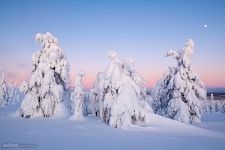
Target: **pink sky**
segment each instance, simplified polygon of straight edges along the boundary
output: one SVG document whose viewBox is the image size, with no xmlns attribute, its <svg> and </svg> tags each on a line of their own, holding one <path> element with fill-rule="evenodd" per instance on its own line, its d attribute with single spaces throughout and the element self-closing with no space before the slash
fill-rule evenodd
<svg viewBox="0 0 225 150">
<path fill-rule="evenodd" d="M 204 68 L 200 68 L 197 73 L 195 68 L 194 70 L 199 76 L 203 81 L 206 87 L 224 87 L 225 83 L 225 70 L 222 70 L 219 72 L 215 70 L 212 70 L 208 72 L 206 72 Z M 29 73 L 30 69 L 29 68 L 25 68 L 19 69 L 13 66 L 10 66 L 8 70 L 6 72 L 6 78 L 7 82 L 11 82 L 10 81 L 14 82 L 18 84 L 22 83 L 22 82 L 30 79 L 31 74 Z M 162 75 L 166 70 L 160 70 L 160 69 L 150 72 L 151 69 L 147 70 L 139 70 L 138 72 L 146 79 L 147 83 L 147 87 L 151 88 L 155 85 L 157 81 Z M 102 70 L 95 70 L 100 68 L 98 67 L 93 67 L 95 68 L 90 68 L 90 72 L 86 72 L 86 74 L 83 80 L 84 83 L 86 88 L 89 89 L 93 86 L 94 80 L 95 82 L 96 76 L 98 71 L 104 71 L 104 69 Z M 70 73 L 70 81 L 72 81 L 68 84 L 74 83 L 76 76 L 76 70 L 75 68 L 71 68 Z"/>
</svg>

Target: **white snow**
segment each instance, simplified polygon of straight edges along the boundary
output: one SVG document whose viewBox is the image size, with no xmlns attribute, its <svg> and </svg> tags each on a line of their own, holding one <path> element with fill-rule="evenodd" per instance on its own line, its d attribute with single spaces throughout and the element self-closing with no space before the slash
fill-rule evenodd
<svg viewBox="0 0 225 150">
<path fill-rule="evenodd" d="M 88 116 L 86 120 L 82 122 L 78 121 L 71 121 L 67 119 L 38 118 L 32 119 L 25 119 L 11 114 L 18 109 L 19 105 L 14 105 L 7 107 L 0 108 L 0 120 L 1 124 L 0 129 L 0 147 L 14 145 L 18 147 L 22 145 L 33 147 L 29 149 L 39 149 L 43 150 L 56 149 L 73 149 L 80 150 L 84 149 L 109 150 L 121 149 L 126 150 L 147 150 L 151 149 L 158 150 L 181 150 L 179 149 L 197 150 L 201 149 L 208 150 L 220 150 L 225 148 L 225 114 L 208 114 L 204 116 L 201 124 L 193 124 L 195 125 L 184 124 L 180 122 L 154 114 L 150 115 L 151 119 L 151 123 L 146 127 L 135 126 L 128 128 L 125 130 L 112 128 L 103 123 L 100 119 L 96 117 Z"/>
</svg>

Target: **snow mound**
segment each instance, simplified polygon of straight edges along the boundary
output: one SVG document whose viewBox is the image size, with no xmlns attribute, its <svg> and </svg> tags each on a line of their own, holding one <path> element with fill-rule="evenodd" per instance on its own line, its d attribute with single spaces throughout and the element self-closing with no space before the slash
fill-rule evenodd
<svg viewBox="0 0 225 150">
<path fill-rule="evenodd" d="M 65 102 L 60 102 L 62 103 L 58 103 L 56 106 L 54 116 L 52 118 L 56 119 L 69 118 L 70 114 L 70 111 L 69 113 L 67 106 L 66 108 L 66 104 L 63 103 Z"/>
</svg>

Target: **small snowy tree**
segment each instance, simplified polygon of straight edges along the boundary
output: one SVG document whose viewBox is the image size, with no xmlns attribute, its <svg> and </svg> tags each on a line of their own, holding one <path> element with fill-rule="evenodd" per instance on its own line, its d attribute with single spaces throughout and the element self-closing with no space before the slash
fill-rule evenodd
<svg viewBox="0 0 225 150">
<path fill-rule="evenodd" d="M 36 41 L 42 43 L 42 48 L 38 51 L 33 54 L 32 59 L 32 74 L 31 78 L 29 82 L 24 82 L 21 88 L 26 94 L 24 99 L 21 105 L 20 112 L 20 116 L 28 118 L 30 117 L 41 116 L 48 117 L 54 115 L 56 109 L 63 100 L 63 96 L 65 88 L 65 84 L 67 80 L 69 68 L 66 58 L 62 49 L 59 48 L 59 44 L 58 40 L 54 36 L 47 32 L 46 34 L 38 33 L 35 37 Z M 60 107 L 61 109 L 61 104 Z"/>
<path fill-rule="evenodd" d="M 84 103 L 85 93 L 83 84 L 82 79 L 82 77 L 86 74 L 82 71 L 78 73 L 77 78 L 75 82 L 75 85 L 74 90 L 71 94 L 71 101 L 73 106 L 72 107 L 74 111 L 74 115 L 72 116 L 71 117 L 72 120 L 83 120 L 84 116 L 84 112 L 83 107 L 84 109 Z"/>
<path fill-rule="evenodd" d="M 214 98 L 214 95 L 212 93 L 211 95 L 211 99 L 213 102 Z"/>
<path fill-rule="evenodd" d="M 204 100 L 203 105 L 203 109 L 204 113 L 213 113 L 217 112 L 224 113 L 225 111 L 225 100 L 218 100 L 212 99 L 214 100 L 208 99 L 206 100 Z"/>
<path fill-rule="evenodd" d="M 5 75 L 3 71 L 2 76 L 2 78 L 0 82 L 0 106 L 3 106 L 7 104 L 8 102 L 8 90 L 7 85 L 5 81 Z"/>
<path fill-rule="evenodd" d="M 10 82 L 8 85 L 8 91 L 9 95 L 8 93 L 9 101 L 8 99 L 9 104 L 15 105 L 19 100 L 20 96 L 21 93 L 20 93 L 18 88 L 16 84 L 11 81 Z"/>
<path fill-rule="evenodd" d="M 186 123 L 199 122 L 201 121 L 202 105 L 202 100 L 206 98 L 206 91 L 203 83 L 199 77 L 194 73 L 192 71 L 190 61 L 191 63 L 191 55 L 193 54 L 194 42 L 190 39 L 188 39 L 184 48 L 180 51 L 171 51 L 171 50 L 167 52 L 166 56 L 171 56 L 177 60 L 177 67 L 170 67 L 168 72 L 166 72 L 163 76 L 157 83 L 155 87 L 152 91 L 152 96 L 154 101 L 153 106 L 154 111 L 159 114 Z"/>
<path fill-rule="evenodd" d="M 95 98 L 95 104 L 98 103 L 100 116 L 103 121 L 111 126 L 116 128 L 121 127 L 126 127 L 132 125 L 145 124 L 149 122 L 149 118 L 148 114 L 152 112 L 151 107 L 147 104 L 145 100 L 143 100 L 145 94 L 141 88 L 144 82 L 142 78 L 138 75 L 134 68 L 133 61 L 127 57 L 124 61 L 120 61 L 115 51 L 109 51 L 108 55 L 110 62 L 108 66 L 105 70 L 104 74 L 100 73 L 98 76 L 97 81 L 94 88 Z"/>
<path fill-rule="evenodd" d="M 104 99 L 105 90 L 104 87 L 104 74 L 103 72 L 99 72 L 97 76 L 97 79 L 95 83 L 94 82 L 94 86 L 93 89 L 90 90 L 89 97 L 89 109 L 91 113 L 95 116 L 100 116 L 100 106 L 102 103 Z"/>
</svg>

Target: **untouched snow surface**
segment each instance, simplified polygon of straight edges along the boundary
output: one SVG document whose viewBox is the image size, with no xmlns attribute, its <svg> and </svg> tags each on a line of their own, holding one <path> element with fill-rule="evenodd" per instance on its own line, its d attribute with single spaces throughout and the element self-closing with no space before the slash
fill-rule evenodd
<svg viewBox="0 0 225 150">
<path fill-rule="evenodd" d="M 39 118 L 33 119 L 26 119 L 16 116 L 15 112 L 20 106 L 6 106 L 0 108 L 0 149 L 10 149 L 47 149 L 45 150 L 54 149 L 65 149 L 88 150 L 90 149 L 95 150 L 151 150 L 149 149 L 184 150 L 186 149 L 191 150 L 198 150 L 202 149 L 207 150 L 225 149 L 225 114 L 208 114 L 204 116 L 201 124 L 189 125 L 154 114 L 151 115 L 151 124 L 147 127 L 136 127 L 125 129 L 116 129 L 109 126 L 104 123 L 98 118 L 90 116 L 86 117 L 83 122 L 66 119 Z"/>
</svg>

